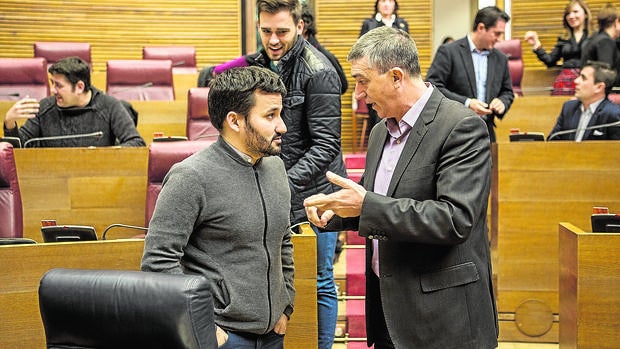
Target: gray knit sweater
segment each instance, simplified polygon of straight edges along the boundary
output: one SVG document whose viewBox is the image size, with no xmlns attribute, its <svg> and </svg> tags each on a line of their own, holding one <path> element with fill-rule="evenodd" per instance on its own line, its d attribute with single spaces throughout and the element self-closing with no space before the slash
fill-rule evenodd
<svg viewBox="0 0 620 349">
<path fill-rule="evenodd" d="M 142 263 L 142 270 L 172 273 L 202 274 L 210 280 L 214 301 L 216 324 L 227 330 L 260 334 L 269 332 L 283 313 L 288 316 L 292 313 L 295 291 L 293 286 L 294 272 L 292 253 L 293 249 L 289 229 L 290 193 L 283 161 L 277 157 L 265 157 L 252 166 L 220 137 L 217 142 L 173 166 L 166 177 L 149 226 Z"/>
</svg>

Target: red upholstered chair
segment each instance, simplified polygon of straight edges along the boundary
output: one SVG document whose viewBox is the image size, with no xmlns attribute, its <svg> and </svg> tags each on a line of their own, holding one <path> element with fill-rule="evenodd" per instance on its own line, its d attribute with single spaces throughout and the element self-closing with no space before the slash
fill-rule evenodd
<svg viewBox="0 0 620 349">
<path fill-rule="evenodd" d="M 109 60 L 107 63 L 107 75 L 106 90 L 108 94 L 120 99 L 127 100 L 166 100 L 170 101 L 175 99 L 172 69 L 172 61 L 168 60 Z"/>
<path fill-rule="evenodd" d="M 148 160 L 147 187 L 146 194 L 145 222 L 145 226 L 148 226 L 154 209 L 157 198 L 161 190 L 162 182 L 172 165 L 183 160 L 199 150 L 207 147 L 214 142 L 204 141 L 187 141 L 165 142 L 154 142 L 149 145 Z"/>
<path fill-rule="evenodd" d="M 46 59 L 49 66 L 63 58 L 74 56 L 76 56 L 87 62 L 92 68 L 91 51 L 91 47 L 89 43 L 79 42 L 34 42 L 34 57 L 42 57 Z"/>
<path fill-rule="evenodd" d="M 5 142 L 0 142 L 0 238 L 23 238 L 23 210 L 17 172 L 12 145 Z"/>
<path fill-rule="evenodd" d="M 47 71 L 47 63 L 44 58 L 38 57 L 36 58 L 0 58 L 0 100 L 18 100 L 27 96 L 38 99 L 41 99 L 50 95 L 50 90 L 49 79 Z"/>
<path fill-rule="evenodd" d="M 366 147 L 367 139 L 368 135 L 366 134 L 369 132 L 368 128 L 368 124 L 369 114 L 368 107 L 364 99 L 355 100 L 353 107 L 353 112 L 356 118 L 362 119 L 362 128 L 360 132 L 360 137 L 357 151 L 364 151 Z"/>
<path fill-rule="evenodd" d="M 186 135 L 189 140 L 216 140 L 220 132 L 211 124 L 208 107 L 208 97 L 209 87 L 196 87 L 188 89 L 188 102 L 186 128 Z"/>
<path fill-rule="evenodd" d="M 512 82 L 513 91 L 516 95 L 523 96 L 521 84 L 524 71 L 524 63 L 522 57 L 522 53 L 521 40 L 517 39 L 512 39 L 499 42 L 495 45 L 495 48 L 503 52 L 508 58 L 508 64 Z"/>
<path fill-rule="evenodd" d="M 188 74 L 192 74 L 197 73 L 196 54 L 195 47 L 191 46 L 143 46 L 143 59 L 170 60 L 172 61 L 173 73 Z"/>
</svg>

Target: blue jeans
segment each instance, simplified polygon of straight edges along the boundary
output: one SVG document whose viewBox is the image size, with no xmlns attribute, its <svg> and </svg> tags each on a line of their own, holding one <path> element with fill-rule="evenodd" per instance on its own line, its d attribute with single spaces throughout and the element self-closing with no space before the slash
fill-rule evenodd
<svg viewBox="0 0 620 349">
<path fill-rule="evenodd" d="M 273 331 L 263 335 L 255 335 L 228 331 L 228 341 L 219 349 L 283 349 L 284 337 L 285 336 L 277 334 Z"/>
<path fill-rule="evenodd" d="M 318 349 L 330 349 L 333 345 L 337 318 L 338 306 L 338 301 L 333 272 L 333 263 L 338 232 L 320 232 L 317 228 L 313 226 L 317 236 L 317 291 L 318 313 Z"/>
</svg>

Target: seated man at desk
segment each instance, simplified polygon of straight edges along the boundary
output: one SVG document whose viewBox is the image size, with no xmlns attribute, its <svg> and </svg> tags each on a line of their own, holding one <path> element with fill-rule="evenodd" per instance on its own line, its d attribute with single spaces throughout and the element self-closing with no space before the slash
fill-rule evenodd
<svg viewBox="0 0 620 349">
<path fill-rule="evenodd" d="M 46 97 L 39 102 L 35 99 L 27 97 L 16 102 L 6 113 L 4 123 L 4 135 L 8 137 L 19 137 L 24 147 L 29 143 L 36 147 L 75 147 L 120 145 L 125 146 L 145 146 L 145 142 L 140 136 L 128 111 L 119 100 L 104 93 L 91 85 L 90 70 L 89 64 L 77 57 L 67 57 L 50 66 L 52 96 Z M 16 121 L 27 119 L 22 127 L 18 127 Z"/>
<path fill-rule="evenodd" d="M 609 100 L 607 96 L 611 90 L 616 79 L 616 73 L 606 62 L 590 61 L 584 65 L 579 75 L 575 80 L 575 95 L 576 99 L 565 102 L 555 125 L 551 131 L 547 140 L 573 140 L 579 142 L 586 140 L 620 140 L 620 106 Z"/>
</svg>

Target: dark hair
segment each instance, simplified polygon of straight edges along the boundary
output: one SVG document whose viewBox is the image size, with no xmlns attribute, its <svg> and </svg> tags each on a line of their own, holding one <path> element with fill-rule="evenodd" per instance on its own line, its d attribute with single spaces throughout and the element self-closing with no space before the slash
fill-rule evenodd
<svg viewBox="0 0 620 349">
<path fill-rule="evenodd" d="M 302 18 L 301 4 L 299 0 L 257 0 L 256 6 L 258 16 L 262 12 L 273 14 L 283 10 L 286 10 L 290 12 L 293 18 L 295 25 L 297 25 Z"/>
<path fill-rule="evenodd" d="M 310 7 L 308 3 L 304 1 L 302 4 L 302 12 L 301 16 L 303 21 L 304 21 L 304 30 L 307 36 L 315 36 L 317 33 L 317 29 L 314 20 L 314 16 Z"/>
<path fill-rule="evenodd" d="M 612 26 L 618 17 L 618 12 L 614 6 L 610 3 L 607 3 L 599 12 L 597 18 L 598 20 L 599 32 L 601 32 Z"/>
<path fill-rule="evenodd" d="M 208 105 L 211 122 L 216 129 L 221 131 L 227 114 L 232 111 L 247 117 L 250 111 L 255 104 L 254 92 L 258 90 L 268 93 L 278 93 L 284 97 L 287 92 L 285 86 L 277 74 L 268 69 L 256 66 L 233 68 L 225 71 L 214 78 L 209 84 Z"/>
<path fill-rule="evenodd" d="M 91 87 L 90 65 L 79 57 L 66 57 L 53 64 L 47 69 L 50 74 L 59 74 L 64 75 L 71 84 L 74 89 L 79 80 L 82 80 L 85 86 L 84 91 L 89 91 Z"/>
<path fill-rule="evenodd" d="M 596 61 L 592 61 L 588 60 L 584 65 L 582 69 L 586 67 L 592 67 L 594 70 L 594 82 L 597 83 L 603 82 L 605 85 L 605 95 L 607 96 L 611 91 L 613 87 L 616 80 L 617 74 L 611 67 L 607 62 Z"/>
<path fill-rule="evenodd" d="M 395 4 L 393 15 L 398 16 L 397 13 L 397 12 L 399 8 L 398 1 L 396 0 L 394 0 Z M 375 8 L 375 13 L 379 12 L 378 8 L 378 4 L 380 0 L 376 0 L 375 3 L 374 10 Z"/>
<path fill-rule="evenodd" d="M 506 22 L 510 21 L 510 16 L 496 6 L 489 6 L 479 10 L 476 14 L 472 30 L 476 31 L 479 23 L 482 23 L 487 29 L 492 27 L 496 25 L 497 21 L 501 19 Z"/>
<path fill-rule="evenodd" d="M 416 77 L 420 77 L 421 73 L 418 51 L 414 41 L 408 33 L 402 30 L 391 27 L 382 26 L 369 31 L 360 37 L 352 47 L 348 55 L 347 60 L 351 62 L 364 58 L 366 58 L 370 67 L 377 70 L 381 74 L 385 73 L 396 66 L 406 71 L 409 75 Z"/>
<path fill-rule="evenodd" d="M 450 36 L 446 36 L 442 41 L 442 45 L 443 44 L 449 43 L 454 41 L 454 38 Z"/>
</svg>

